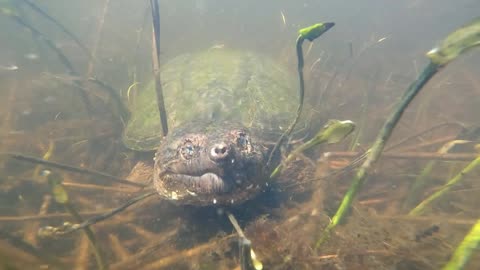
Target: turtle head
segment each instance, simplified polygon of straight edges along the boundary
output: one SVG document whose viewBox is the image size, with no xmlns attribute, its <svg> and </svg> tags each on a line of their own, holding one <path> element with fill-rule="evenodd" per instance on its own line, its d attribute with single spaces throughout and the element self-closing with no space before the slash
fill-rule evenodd
<svg viewBox="0 0 480 270">
<path fill-rule="evenodd" d="M 258 141 L 252 133 L 241 125 L 220 123 L 212 124 L 193 123 L 177 129 L 163 140 L 155 156 L 154 181 L 155 188 L 161 196 L 182 204 L 206 205 L 215 204 L 229 204 L 241 202 L 255 195 L 264 186 L 266 177 L 264 167 L 266 160 L 267 148 Z"/>
</svg>

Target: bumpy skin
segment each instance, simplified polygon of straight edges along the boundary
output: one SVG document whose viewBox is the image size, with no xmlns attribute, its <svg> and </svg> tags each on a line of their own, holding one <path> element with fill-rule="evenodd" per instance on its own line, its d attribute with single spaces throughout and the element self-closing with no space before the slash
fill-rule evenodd
<svg viewBox="0 0 480 270">
<path fill-rule="evenodd" d="M 253 196 L 264 187 L 267 177 L 264 166 L 267 157 L 268 149 L 252 134 L 240 124 L 220 123 L 192 123 L 178 129 L 165 139 L 156 153 L 154 171 L 154 185 L 160 195 L 165 198 L 184 204 L 204 205 L 217 204 L 234 204 L 245 200 Z"/>
<path fill-rule="evenodd" d="M 169 127 L 171 131 L 166 138 L 161 138 L 161 129 L 153 84 L 148 85 L 139 95 L 131 119 L 126 128 L 123 139 L 124 144 L 130 149 L 140 151 L 156 151 L 153 177 L 155 188 L 162 197 L 182 204 L 204 205 L 240 203 L 256 195 L 264 186 L 268 178 L 264 168 L 268 152 L 267 143 L 271 146 L 294 118 L 298 100 L 295 80 L 290 73 L 268 57 L 246 52 L 225 50 L 210 50 L 198 53 L 182 55 L 171 60 L 162 67 L 162 81 L 167 109 Z"/>
</svg>

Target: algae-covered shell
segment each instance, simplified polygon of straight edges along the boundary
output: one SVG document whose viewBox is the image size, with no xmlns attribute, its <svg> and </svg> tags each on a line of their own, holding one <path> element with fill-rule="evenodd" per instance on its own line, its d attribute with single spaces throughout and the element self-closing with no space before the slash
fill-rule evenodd
<svg viewBox="0 0 480 270">
<path fill-rule="evenodd" d="M 211 120 L 216 122 L 227 121 L 239 122 L 247 128 L 260 131 L 265 134 L 278 134 L 286 128 L 295 115 L 298 100 L 295 77 L 285 68 L 270 58 L 259 54 L 241 51 L 218 49 L 212 49 L 202 52 L 182 55 L 174 58 L 161 67 L 161 77 L 168 120 L 169 129 L 173 130 L 185 123 L 196 121 L 206 123 Z M 153 81 L 147 87 L 143 88 L 137 97 L 131 118 L 124 132 L 123 141 L 126 147 L 139 151 L 153 151 L 160 145 L 162 135 Z"/>
</svg>

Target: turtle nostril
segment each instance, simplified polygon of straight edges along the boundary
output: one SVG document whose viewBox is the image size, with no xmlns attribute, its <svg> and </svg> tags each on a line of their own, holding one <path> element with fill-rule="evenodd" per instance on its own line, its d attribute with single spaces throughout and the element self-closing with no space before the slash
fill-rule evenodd
<svg viewBox="0 0 480 270">
<path fill-rule="evenodd" d="M 212 148 L 210 153 L 210 157 L 214 160 L 220 160 L 226 158 L 228 155 L 229 154 L 228 147 L 225 143 L 218 143 L 220 144 L 215 144 Z"/>
</svg>

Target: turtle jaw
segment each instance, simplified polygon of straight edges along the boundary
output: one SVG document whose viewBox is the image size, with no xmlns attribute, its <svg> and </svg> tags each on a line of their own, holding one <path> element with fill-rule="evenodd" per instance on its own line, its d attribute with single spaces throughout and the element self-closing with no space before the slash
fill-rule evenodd
<svg viewBox="0 0 480 270">
<path fill-rule="evenodd" d="M 217 194 L 229 192 L 232 185 L 224 179 L 225 169 L 219 164 L 217 164 L 204 155 L 200 155 L 199 157 L 193 160 L 173 162 L 163 167 L 163 169 L 160 173 L 159 178 L 165 185 L 171 185 L 171 189 L 177 188 L 178 189 L 185 189 L 189 194 L 194 195 L 198 194 L 200 195 Z"/>
<path fill-rule="evenodd" d="M 192 132 L 167 138 L 159 148 L 155 157 L 154 180 L 155 188 L 162 197 L 175 201 L 179 204 L 194 204 L 198 205 L 223 204 L 242 201 L 255 195 L 255 190 L 259 190 L 264 179 L 263 168 L 266 157 L 266 149 L 263 145 L 254 143 L 245 129 L 227 127 L 223 127 L 205 132 Z"/>
<path fill-rule="evenodd" d="M 204 171 L 195 175 L 175 172 L 170 171 L 166 171 L 154 180 L 154 184 L 157 191 L 163 198 L 173 201 L 178 204 L 188 204 L 202 206 L 218 204 L 223 205 L 238 203 L 246 200 L 256 195 L 264 186 L 265 175 L 256 162 L 249 161 L 237 167 L 223 167 L 222 173 L 210 171 Z"/>
<path fill-rule="evenodd" d="M 199 197 L 218 197 L 223 195 L 227 196 L 235 191 L 245 185 L 252 176 L 257 173 L 258 163 L 259 161 L 256 155 L 246 155 L 236 149 L 238 151 L 232 151 L 221 160 L 214 160 L 206 151 L 200 150 L 198 156 L 189 160 L 177 160 L 158 167 L 162 168 L 159 172 L 156 182 L 157 186 L 157 190 L 170 191 L 170 193 L 164 193 L 168 199 L 179 200 L 184 196 Z"/>
<path fill-rule="evenodd" d="M 202 195 L 206 195 L 228 193 L 231 189 L 231 185 L 220 176 L 214 173 L 209 172 L 201 175 L 175 174 L 165 174 L 162 179 L 162 183 L 181 183 L 187 193 L 193 196 Z M 177 197 L 179 192 L 175 192 L 170 194 L 172 200 L 175 195 L 171 195 L 177 193 Z"/>
</svg>

